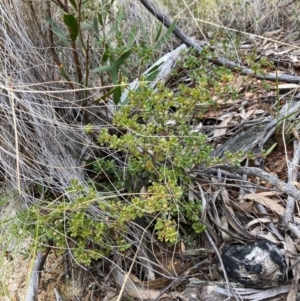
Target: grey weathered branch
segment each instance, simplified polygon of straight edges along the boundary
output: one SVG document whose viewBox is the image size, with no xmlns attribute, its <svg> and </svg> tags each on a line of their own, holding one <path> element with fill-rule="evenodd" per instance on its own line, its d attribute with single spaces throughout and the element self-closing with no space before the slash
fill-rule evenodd
<svg viewBox="0 0 300 301">
<path fill-rule="evenodd" d="M 40 276 L 47 257 L 51 249 L 50 245 L 46 250 L 45 252 L 38 252 L 32 268 L 30 282 L 27 290 L 26 297 L 25 301 L 38 301 L 38 291 Z"/>
<path fill-rule="evenodd" d="M 300 158 L 300 145 L 298 141 L 294 139 L 294 156 L 292 162 L 288 162 L 288 181 L 291 185 L 294 181 L 297 181 L 298 171 L 298 166 Z M 286 227 L 291 222 L 293 222 L 293 217 L 296 200 L 293 196 L 288 196 L 288 200 L 286 205 L 286 209 L 285 213 L 284 220 Z"/>
<path fill-rule="evenodd" d="M 217 167 L 228 171 L 235 172 L 241 174 L 245 174 L 249 176 L 256 176 L 272 185 L 284 193 L 290 196 L 291 196 L 297 200 L 300 200 L 300 192 L 294 185 L 290 183 L 286 183 L 273 176 L 259 168 L 251 167 L 239 167 L 227 165 L 221 165 Z"/>
<path fill-rule="evenodd" d="M 300 84 L 300 76 L 294 76 L 285 74 L 281 74 L 271 73 L 264 75 L 260 74 L 256 74 L 253 70 L 240 65 L 240 64 L 230 61 L 225 58 L 221 57 L 216 57 L 218 58 L 211 57 L 210 61 L 211 61 L 215 64 L 225 66 L 230 69 L 235 70 L 240 70 L 241 74 L 250 75 L 263 80 L 277 81 Z M 168 28 L 171 26 L 172 22 L 167 16 L 162 13 L 148 0 L 139 0 L 146 8 L 153 15 Z M 173 34 L 181 41 L 188 46 L 193 48 L 198 51 L 201 52 L 203 48 L 202 48 L 200 44 L 190 38 L 181 30 L 177 24 L 173 30 Z"/>
</svg>

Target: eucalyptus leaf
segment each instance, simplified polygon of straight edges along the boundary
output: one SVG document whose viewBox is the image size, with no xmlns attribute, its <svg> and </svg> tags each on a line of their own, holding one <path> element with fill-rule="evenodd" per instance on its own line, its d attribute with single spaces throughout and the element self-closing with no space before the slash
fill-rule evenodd
<svg viewBox="0 0 300 301">
<path fill-rule="evenodd" d="M 100 40 L 99 35 L 99 30 L 98 21 L 96 17 L 94 17 L 93 22 L 93 29 L 96 35 L 96 40 L 98 44 Z"/>
<path fill-rule="evenodd" d="M 119 86 L 115 88 L 113 94 L 113 98 L 114 102 L 116 105 L 119 104 L 121 97 L 122 91 L 120 86 Z"/>
<path fill-rule="evenodd" d="M 77 12 L 77 5 L 75 1 L 76 0 L 69 0 L 72 5 L 75 9 Z"/>
<path fill-rule="evenodd" d="M 143 44 L 145 44 L 150 43 L 149 36 L 147 33 L 147 32 L 143 24 L 143 22 L 139 17 L 139 29 L 141 30 L 143 39 L 142 38 Z"/>
<path fill-rule="evenodd" d="M 102 27 L 103 26 L 104 26 L 103 18 L 101 14 L 100 13 L 96 14 L 98 15 L 98 20 Z"/>
<path fill-rule="evenodd" d="M 266 149 L 265 155 L 268 156 L 274 149 L 277 145 L 277 143 L 274 143 L 267 151 Z"/>
<path fill-rule="evenodd" d="M 46 19 L 49 23 L 51 25 L 52 31 L 57 37 L 64 45 L 69 47 L 70 45 L 69 40 L 67 36 L 58 26 L 53 19 L 48 16 L 47 15 Z"/>
<path fill-rule="evenodd" d="M 63 17 L 63 20 L 66 25 L 68 28 L 70 32 L 70 39 L 74 42 L 76 39 L 78 35 L 79 31 L 78 24 L 76 19 L 73 15 L 69 14 L 65 14 Z"/>
<path fill-rule="evenodd" d="M 114 68 L 113 65 L 103 65 L 105 66 L 101 66 L 96 68 L 90 71 L 93 73 L 101 73 L 106 71 L 110 71 Z"/>
<path fill-rule="evenodd" d="M 161 63 L 154 66 L 147 72 L 146 77 L 146 81 L 150 81 L 154 80 L 159 73 L 160 71 L 159 67 L 163 64 L 165 63 L 163 62 L 161 62 Z"/>
<path fill-rule="evenodd" d="M 135 40 L 137 36 L 137 30 L 136 26 L 132 26 L 131 30 L 130 31 L 128 39 L 126 44 L 126 48 L 128 49 L 132 47 Z"/>
<path fill-rule="evenodd" d="M 100 73 L 106 71 L 112 71 L 119 68 L 125 61 L 130 55 L 131 54 L 131 49 L 124 53 L 124 54 L 120 56 L 120 58 L 115 61 L 112 65 L 108 65 L 102 66 L 96 68 L 91 71 L 93 73 Z"/>
<path fill-rule="evenodd" d="M 132 51 L 131 49 L 129 50 L 122 55 L 121 55 L 119 59 L 118 59 L 112 64 L 114 65 L 118 65 L 118 66 L 122 65 L 125 61 L 130 55 Z"/>
<path fill-rule="evenodd" d="M 166 32 L 160 37 L 156 43 L 153 48 L 155 50 L 159 49 L 166 41 L 169 38 L 173 31 L 176 25 L 177 21 L 178 20 L 174 20 L 173 22 Z"/>
<path fill-rule="evenodd" d="M 161 70 L 156 70 L 151 73 L 147 74 L 146 79 L 146 81 L 152 81 L 156 78 L 160 71 Z"/>
</svg>

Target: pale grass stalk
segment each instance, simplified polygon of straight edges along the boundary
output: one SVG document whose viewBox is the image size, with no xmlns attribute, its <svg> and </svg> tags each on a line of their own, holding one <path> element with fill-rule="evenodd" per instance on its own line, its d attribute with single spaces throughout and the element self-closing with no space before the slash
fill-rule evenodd
<svg viewBox="0 0 300 301">
<path fill-rule="evenodd" d="M 20 171 L 20 166 L 19 149 L 19 145 L 18 132 L 16 115 L 15 111 L 14 94 L 11 88 L 11 96 L 10 96 L 12 112 L 13 117 L 13 121 L 15 137 L 15 142 L 16 160 L 16 171 L 17 183 L 17 187 L 19 195 L 21 195 L 21 190 Z M 10 87 L 12 87 L 11 81 L 9 84 Z"/>
</svg>

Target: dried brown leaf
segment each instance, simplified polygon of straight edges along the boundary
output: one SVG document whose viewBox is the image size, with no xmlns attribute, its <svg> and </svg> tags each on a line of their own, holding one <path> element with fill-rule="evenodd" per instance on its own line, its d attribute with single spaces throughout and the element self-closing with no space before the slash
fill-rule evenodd
<svg viewBox="0 0 300 301">
<path fill-rule="evenodd" d="M 261 224 L 265 223 L 269 223 L 271 222 L 270 218 L 258 218 L 256 219 L 255 219 L 251 221 L 246 225 L 246 229 L 247 229 L 254 225 L 258 223 Z"/>
<path fill-rule="evenodd" d="M 263 192 L 265 193 L 251 194 L 247 194 L 241 197 L 240 199 L 247 199 L 252 200 L 263 205 L 271 210 L 281 216 L 284 216 L 285 212 L 285 209 L 281 204 L 277 203 L 281 201 L 278 199 L 277 201 L 273 199 L 266 197 L 266 195 L 274 196 L 275 194 L 271 192 Z M 294 216 L 294 221 L 298 223 L 300 223 L 300 218 Z"/>
</svg>

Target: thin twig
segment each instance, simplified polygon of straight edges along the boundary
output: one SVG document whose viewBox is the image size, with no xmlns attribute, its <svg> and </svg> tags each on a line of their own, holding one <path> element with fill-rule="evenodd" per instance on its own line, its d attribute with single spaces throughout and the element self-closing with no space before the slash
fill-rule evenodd
<svg viewBox="0 0 300 301">
<path fill-rule="evenodd" d="M 294 154 L 292 162 L 287 162 L 288 168 L 288 181 L 291 185 L 294 181 L 297 181 L 298 173 L 298 166 L 300 158 L 300 143 L 296 140 L 294 140 Z M 288 196 L 287 204 L 286 205 L 286 209 L 284 217 L 284 222 L 287 227 L 290 222 L 293 222 L 293 217 L 296 200 L 293 196 Z"/>
<path fill-rule="evenodd" d="M 209 241 L 216 253 L 218 257 L 220 265 L 221 265 L 222 270 L 224 278 L 225 279 L 228 291 L 229 292 L 233 295 L 236 300 L 239 300 L 235 293 L 231 288 L 229 280 L 227 276 L 227 275 L 220 252 L 219 252 L 217 247 L 216 246 L 209 233 L 206 229 L 205 232 L 205 233 Z"/>
<path fill-rule="evenodd" d="M 116 301 L 120 301 L 124 292 L 129 276 L 130 275 L 134 265 L 136 261 L 137 255 L 138 257 L 139 250 L 141 247 L 145 233 L 147 232 L 148 227 L 144 229 L 140 239 L 139 244 L 136 251 L 129 269 L 128 272 L 125 273 L 124 280 L 121 287 L 118 297 L 116 300 Z"/>
</svg>

